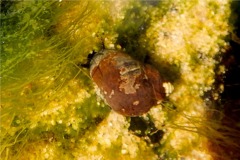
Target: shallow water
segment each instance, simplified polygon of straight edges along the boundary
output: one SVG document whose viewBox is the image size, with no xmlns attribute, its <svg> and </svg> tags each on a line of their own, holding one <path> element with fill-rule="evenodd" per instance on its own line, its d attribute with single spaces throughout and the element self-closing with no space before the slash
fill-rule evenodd
<svg viewBox="0 0 240 160">
<path fill-rule="evenodd" d="M 239 42 L 231 38 L 232 27 L 235 27 L 234 33 L 239 37 L 239 21 L 236 17 L 240 12 L 233 6 L 239 6 L 238 2 L 231 4 L 229 0 L 208 2 L 188 1 L 177 2 L 171 1 L 133 1 L 129 0 L 117 1 L 92 1 L 55 1 L 37 2 L 25 1 L 1 2 L 1 132 L 1 157 L 5 159 L 64 159 L 118 159 L 226 159 L 239 159 L 239 104 L 239 68 L 240 62 L 238 54 L 239 48 Z M 142 63 L 153 65 L 165 79 L 171 82 L 174 87 L 173 93 L 160 104 L 155 106 L 146 114 L 133 118 L 125 117 L 114 112 L 96 93 L 88 69 L 82 67 L 87 61 L 88 54 L 103 49 L 103 45 L 108 49 L 115 49 L 123 51 Z M 226 147 L 231 154 L 225 154 Z"/>
</svg>

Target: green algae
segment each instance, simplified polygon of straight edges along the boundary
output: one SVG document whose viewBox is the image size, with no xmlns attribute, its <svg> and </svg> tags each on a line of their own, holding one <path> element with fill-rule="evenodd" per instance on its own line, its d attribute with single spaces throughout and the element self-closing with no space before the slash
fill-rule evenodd
<svg viewBox="0 0 240 160">
<path fill-rule="evenodd" d="M 64 146 L 69 144 L 64 137 L 65 134 L 71 136 L 77 137 L 84 133 L 85 130 L 96 125 L 98 120 L 104 117 L 108 112 L 108 108 L 106 108 L 96 106 L 96 97 L 89 96 L 87 91 L 91 89 L 91 84 L 85 70 L 81 70 L 76 64 L 80 63 L 78 56 L 83 60 L 96 44 L 92 44 L 91 38 L 84 40 L 85 37 L 79 36 L 74 44 L 70 44 L 71 38 L 70 32 L 75 31 L 76 27 L 80 27 L 89 20 L 83 21 L 83 19 L 93 16 L 94 12 L 90 11 L 86 12 L 89 8 L 90 2 L 82 2 L 80 8 L 79 17 L 73 19 L 72 29 L 67 30 L 64 34 L 52 29 L 59 23 L 57 19 L 62 14 L 67 12 L 78 3 L 74 1 L 68 5 L 50 1 L 42 2 L 16 2 L 11 5 L 12 11 L 1 15 L 2 21 L 2 32 L 1 73 L 1 102 L 2 106 L 1 117 L 1 137 L 2 141 L 1 150 L 1 155 L 7 158 L 16 157 L 14 158 L 25 156 L 20 155 L 26 146 L 37 141 L 45 141 L 45 135 L 50 138 L 58 140 Z M 73 102 L 68 98 L 79 93 L 79 97 Z M 63 107 L 70 107 L 66 111 Z M 81 95 L 81 90 L 86 93 Z M 89 100 L 81 102 L 85 98 Z M 95 6 L 92 4 L 92 11 Z M 62 105 L 60 105 L 59 101 L 62 101 Z M 64 8 L 60 5 L 65 5 Z M 91 43 L 91 48 L 88 48 Z"/>
</svg>

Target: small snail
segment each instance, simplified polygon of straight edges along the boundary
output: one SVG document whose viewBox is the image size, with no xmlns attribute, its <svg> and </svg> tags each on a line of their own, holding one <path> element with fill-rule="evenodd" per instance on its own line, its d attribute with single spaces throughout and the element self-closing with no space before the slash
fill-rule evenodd
<svg viewBox="0 0 240 160">
<path fill-rule="evenodd" d="M 127 54 L 121 51 L 113 50 L 102 50 L 94 55 L 90 63 L 90 75 L 93 81 L 96 85 L 97 92 L 100 97 L 115 111 L 123 115 L 128 116 L 138 116 L 143 114 L 149 111 L 151 107 L 157 104 L 163 100 L 167 95 L 171 91 L 168 91 L 164 88 L 169 88 L 170 83 L 165 83 L 156 69 L 151 66 L 147 64 L 143 64 L 134 59 Z"/>
</svg>

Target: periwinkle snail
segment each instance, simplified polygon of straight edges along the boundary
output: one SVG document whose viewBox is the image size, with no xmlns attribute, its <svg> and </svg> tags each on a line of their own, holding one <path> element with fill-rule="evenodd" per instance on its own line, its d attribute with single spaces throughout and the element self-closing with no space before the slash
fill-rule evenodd
<svg viewBox="0 0 240 160">
<path fill-rule="evenodd" d="M 143 114 L 149 111 L 151 107 L 157 104 L 163 100 L 169 92 L 167 88 L 172 89 L 170 83 L 164 82 L 159 73 L 156 69 L 151 66 L 147 64 L 143 64 L 134 59 L 127 54 L 121 51 L 115 50 L 102 50 L 94 55 L 90 63 L 90 75 L 93 81 L 96 85 L 97 93 L 112 109 L 120 114 L 127 116 L 138 116 Z"/>
</svg>

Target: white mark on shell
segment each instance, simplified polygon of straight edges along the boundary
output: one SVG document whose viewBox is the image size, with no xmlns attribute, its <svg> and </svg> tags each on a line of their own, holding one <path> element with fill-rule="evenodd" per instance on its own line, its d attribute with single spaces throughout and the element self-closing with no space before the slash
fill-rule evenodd
<svg viewBox="0 0 240 160">
<path fill-rule="evenodd" d="M 135 106 L 139 104 L 139 101 L 137 101 L 139 100 L 135 101 L 134 100 L 133 105 L 135 105 Z"/>
<path fill-rule="evenodd" d="M 114 90 L 112 90 L 109 96 L 109 99 L 110 97 L 111 99 L 114 94 Z"/>
<path fill-rule="evenodd" d="M 137 89 L 139 89 L 140 85 L 141 84 L 135 84 L 134 88 Z"/>
<path fill-rule="evenodd" d="M 136 88 L 137 90 L 138 86 L 134 85 L 137 77 L 141 75 L 141 71 L 140 68 L 134 68 L 136 69 L 123 67 L 120 71 L 125 69 L 124 74 L 121 74 L 120 72 L 120 76 L 121 82 L 119 86 L 120 91 L 122 91 L 124 89 L 125 94 L 131 94 L 136 93 Z"/>
</svg>

